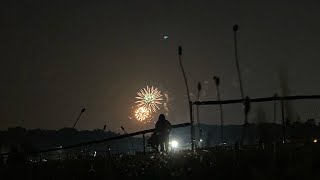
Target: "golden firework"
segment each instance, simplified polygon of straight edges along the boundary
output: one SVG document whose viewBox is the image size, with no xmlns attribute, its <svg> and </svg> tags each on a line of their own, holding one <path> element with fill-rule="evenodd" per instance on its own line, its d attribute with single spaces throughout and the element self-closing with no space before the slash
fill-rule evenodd
<svg viewBox="0 0 320 180">
<path fill-rule="evenodd" d="M 137 120 L 142 122 L 143 121 L 147 120 L 149 118 L 150 114 L 149 110 L 146 108 L 142 106 L 138 108 L 135 112 L 135 116 Z"/>
</svg>

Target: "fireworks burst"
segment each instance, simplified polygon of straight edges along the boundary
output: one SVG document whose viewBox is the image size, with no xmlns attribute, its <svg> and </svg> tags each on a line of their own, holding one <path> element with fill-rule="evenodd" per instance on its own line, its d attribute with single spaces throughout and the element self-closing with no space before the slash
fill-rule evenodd
<svg viewBox="0 0 320 180">
<path fill-rule="evenodd" d="M 160 97 L 162 97 L 161 93 L 158 89 L 153 87 L 153 85 L 150 89 L 147 85 L 147 87 L 140 90 L 141 91 L 136 94 L 139 95 L 135 98 L 139 100 L 136 101 L 138 107 L 142 107 L 146 108 L 149 112 L 149 113 L 153 112 L 156 112 L 157 109 L 160 109 L 158 105 L 162 104 L 162 102 L 160 101 L 164 100 Z"/>
<path fill-rule="evenodd" d="M 149 110 L 146 108 L 142 106 L 138 108 L 135 112 L 135 116 L 137 120 L 142 122 L 143 121 L 144 121 L 149 118 L 150 114 Z"/>
</svg>

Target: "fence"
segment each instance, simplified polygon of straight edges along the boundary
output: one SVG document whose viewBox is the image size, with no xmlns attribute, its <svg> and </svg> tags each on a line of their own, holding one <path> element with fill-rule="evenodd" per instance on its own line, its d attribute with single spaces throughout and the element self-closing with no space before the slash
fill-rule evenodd
<svg viewBox="0 0 320 180">
<path fill-rule="evenodd" d="M 197 146 L 214 146 L 222 143 L 233 144 L 237 142 L 241 143 L 243 138 L 243 144 L 257 144 L 263 142 L 280 142 L 284 143 L 291 142 L 307 142 L 316 141 L 319 137 L 320 127 L 315 123 L 320 117 L 320 95 L 311 95 L 309 96 L 287 96 L 283 97 L 275 96 L 263 98 L 250 99 L 248 104 L 250 109 L 247 115 L 247 123 L 244 127 L 245 121 L 244 100 L 240 99 L 220 101 L 200 101 L 192 102 L 192 112 L 194 120 L 195 130 L 195 138 Z M 220 119 L 222 112 L 222 121 Z"/>
<path fill-rule="evenodd" d="M 41 161 L 63 159 L 67 159 L 84 158 L 100 156 L 109 156 L 113 154 L 135 154 L 144 153 L 148 152 L 147 145 L 147 141 L 148 137 L 155 129 L 146 130 L 112 137 L 103 138 L 98 140 L 89 141 L 72 145 L 61 146 L 61 145 L 43 150 L 19 153 L 20 152 L 9 152 L 0 154 L 3 159 L 7 159 L 9 155 L 13 155 L 17 156 L 22 155 L 26 157 L 30 161 Z M 190 126 L 190 123 L 186 123 L 182 124 L 172 125 L 173 131 L 173 138 L 177 133 L 178 128 L 185 132 L 187 128 L 183 128 Z"/>
</svg>

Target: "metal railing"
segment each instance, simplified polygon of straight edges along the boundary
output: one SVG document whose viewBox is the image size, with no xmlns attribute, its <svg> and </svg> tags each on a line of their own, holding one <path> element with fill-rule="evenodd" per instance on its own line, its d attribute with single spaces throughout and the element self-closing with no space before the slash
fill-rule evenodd
<svg viewBox="0 0 320 180">
<path fill-rule="evenodd" d="M 135 136 L 142 135 L 143 143 L 142 141 L 143 153 L 147 152 L 146 151 L 146 138 L 145 134 L 154 132 L 156 130 L 154 129 L 147 129 L 149 130 L 140 131 L 132 133 L 127 133 L 122 135 L 111 137 L 101 139 L 97 140 L 84 142 L 72 145 L 56 147 L 55 148 L 51 148 L 38 151 L 26 152 L 22 152 L 26 155 L 32 156 L 33 155 L 40 155 L 40 156 L 45 153 L 54 152 L 58 152 L 57 156 L 61 156 L 61 153 L 63 151 L 72 149 L 76 151 L 79 151 L 81 147 L 89 147 L 87 146 L 114 141 L 119 140 L 127 138 L 131 138 Z M 190 126 L 190 123 L 182 123 L 184 124 L 180 124 L 172 125 L 172 129 Z M 6 157 L 14 153 L 8 152 L 0 154 L 0 157 Z M 62 154 L 68 154 L 68 152 L 63 152 Z M 131 149 L 134 149 L 133 145 Z M 132 143 L 131 140 L 130 143 Z"/>
<path fill-rule="evenodd" d="M 290 136 L 287 131 L 293 128 L 288 126 L 287 128 L 289 120 L 292 123 L 298 121 L 306 121 L 309 119 L 315 119 L 320 118 L 320 110 L 317 110 L 320 105 L 320 95 L 310 95 L 288 96 L 279 96 L 275 95 L 270 97 L 256 98 L 249 99 L 248 108 L 250 109 L 247 114 L 249 121 L 248 125 L 253 124 L 269 123 L 278 124 L 277 129 L 279 130 L 282 143 L 287 143 L 288 136 Z M 223 125 L 221 126 L 221 130 L 217 128 L 220 122 L 224 122 L 227 124 L 237 124 L 239 128 L 242 124 L 242 128 L 246 131 L 247 127 L 252 132 L 252 127 L 248 127 L 243 126 L 246 122 L 245 118 L 245 99 L 234 99 L 230 100 L 210 101 L 196 101 L 192 102 L 193 107 L 198 107 L 193 109 L 193 118 L 198 118 L 193 122 L 200 122 L 200 124 L 194 124 L 194 126 L 198 126 L 198 136 L 197 140 L 199 142 L 200 126 L 204 124 L 215 125 L 215 131 L 223 132 Z M 214 132 L 214 136 L 224 136 L 228 141 L 228 137 L 225 135 Z M 239 135 L 243 133 L 242 130 L 234 128 L 234 131 L 238 131 Z M 224 119 L 220 121 L 221 112 L 218 111 L 223 111 Z M 268 119 L 264 123 L 262 119 Z M 218 108 L 222 105 L 222 110 Z M 215 142 L 220 141 L 224 140 L 215 140 Z M 224 138 L 216 138 L 220 139 Z"/>
</svg>

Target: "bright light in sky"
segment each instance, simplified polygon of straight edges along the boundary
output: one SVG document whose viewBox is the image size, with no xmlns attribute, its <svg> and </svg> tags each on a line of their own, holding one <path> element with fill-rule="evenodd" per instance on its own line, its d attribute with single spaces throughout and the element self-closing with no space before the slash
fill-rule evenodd
<svg viewBox="0 0 320 180">
<path fill-rule="evenodd" d="M 169 38 L 167 37 L 169 36 L 165 35 L 162 37 L 166 40 Z"/>
<path fill-rule="evenodd" d="M 156 88 L 153 87 L 153 85 L 150 89 L 147 85 L 147 87 L 140 90 L 140 92 L 137 92 L 138 97 L 137 95 L 136 99 L 138 99 L 136 102 L 138 107 L 143 107 L 147 109 L 150 113 L 152 112 L 156 112 L 157 109 L 160 109 L 158 105 L 162 104 L 162 102 L 160 101 L 164 100 L 160 97 L 162 97 L 161 91 L 160 91 Z"/>
</svg>

